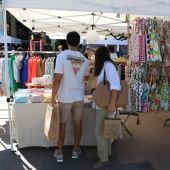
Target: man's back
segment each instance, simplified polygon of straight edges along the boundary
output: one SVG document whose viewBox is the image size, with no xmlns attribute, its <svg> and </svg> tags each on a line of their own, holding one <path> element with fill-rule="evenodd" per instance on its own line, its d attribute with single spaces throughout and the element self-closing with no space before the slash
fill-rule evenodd
<svg viewBox="0 0 170 170">
<path fill-rule="evenodd" d="M 64 74 L 60 85 L 59 92 L 58 100 L 61 102 L 67 103 L 77 101 L 83 100 L 84 98 L 84 87 L 83 82 L 84 76 L 88 76 L 88 63 L 86 58 L 79 52 L 78 51 L 66 50 L 58 55 L 56 62 L 55 74 L 56 73 Z"/>
</svg>

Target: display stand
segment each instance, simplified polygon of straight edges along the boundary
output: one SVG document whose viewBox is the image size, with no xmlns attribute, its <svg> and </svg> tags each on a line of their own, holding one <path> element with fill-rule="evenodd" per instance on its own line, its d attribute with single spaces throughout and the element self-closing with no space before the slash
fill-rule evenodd
<svg viewBox="0 0 170 170">
<path fill-rule="evenodd" d="M 31 38 L 30 41 L 30 51 L 36 51 L 36 44 L 40 45 L 39 46 L 39 51 L 42 51 L 42 40 L 41 39 L 38 41 L 33 41 Z"/>
<path fill-rule="evenodd" d="M 136 116 L 138 116 L 137 123 L 138 126 L 139 124 L 139 117 L 138 113 L 134 112 L 130 111 L 132 110 L 128 111 L 119 111 L 119 109 L 117 109 L 117 112 L 120 112 L 118 113 L 117 114 L 121 116 L 122 115 L 123 115 L 127 116 L 125 120 L 123 121 L 121 121 L 121 126 L 123 126 L 130 136 L 134 136 L 133 135 L 130 130 L 129 130 L 125 124 L 130 117 L 131 115 Z M 121 65 L 126 62 L 126 59 L 124 58 L 120 58 L 112 60 L 117 64 L 121 64 Z M 121 73 L 122 73 L 120 69 L 118 69 L 118 73 L 121 80 Z"/>
</svg>

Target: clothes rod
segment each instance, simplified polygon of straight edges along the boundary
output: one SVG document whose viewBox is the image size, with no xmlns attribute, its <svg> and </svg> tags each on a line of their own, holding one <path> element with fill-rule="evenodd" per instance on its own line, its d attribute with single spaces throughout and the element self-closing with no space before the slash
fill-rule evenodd
<svg viewBox="0 0 170 170">
<path fill-rule="evenodd" d="M 7 52 L 12 54 L 21 53 L 38 53 L 36 54 L 41 53 L 47 54 L 54 53 L 59 53 L 59 51 L 9 51 Z"/>
</svg>

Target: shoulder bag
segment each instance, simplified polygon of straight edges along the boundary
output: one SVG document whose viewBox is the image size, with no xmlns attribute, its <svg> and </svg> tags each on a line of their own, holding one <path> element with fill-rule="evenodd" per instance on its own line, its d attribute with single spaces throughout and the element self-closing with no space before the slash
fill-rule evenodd
<svg viewBox="0 0 170 170">
<path fill-rule="evenodd" d="M 94 102 L 95 102 L 98 107 L 103 108 L 107 108 L 109 106 L 111 99 L 112 95 L 110 89 L 110 84 L 106 79 L 106 74 L 104 69 L 104 72 L 103 81 L 101 81 L 92 94 Z M 115 107 L 120 107 L 128 105 L 128 90 L 129 88 L 126 80 L 121 80 L 120 82 L 121 86 L 121 90 L 119 91 L 118 92 L 115 105 L 117 106 Z"/>
</svg>

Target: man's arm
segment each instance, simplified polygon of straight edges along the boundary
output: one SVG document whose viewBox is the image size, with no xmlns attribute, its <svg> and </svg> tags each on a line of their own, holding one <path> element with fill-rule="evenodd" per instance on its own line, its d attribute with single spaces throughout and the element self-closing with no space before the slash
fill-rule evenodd
<svg viewBox="0 0 170 170">
<path fill-rule="evenodd" d="M 52 96 L 51 103 L 54 108 L 57 104 L 56 100 L 57 98 L 56 99 L 58 92 L 61 82 L 63 75 L 63 74 L 56 73 L 53 81 L 52 92 Z"/>
</svg>

